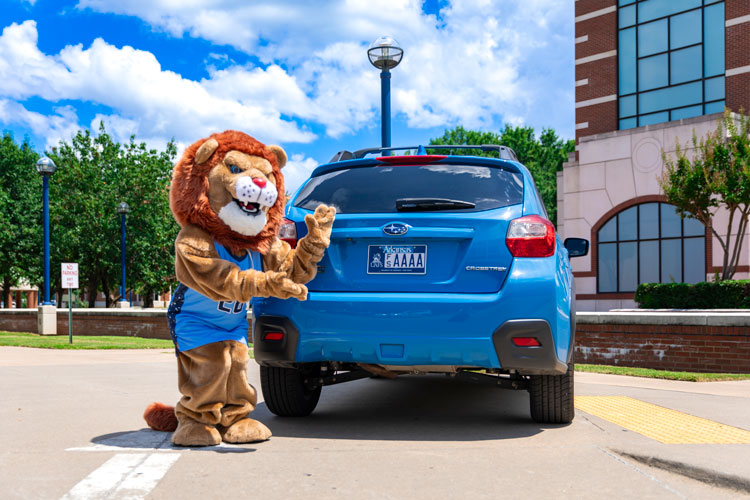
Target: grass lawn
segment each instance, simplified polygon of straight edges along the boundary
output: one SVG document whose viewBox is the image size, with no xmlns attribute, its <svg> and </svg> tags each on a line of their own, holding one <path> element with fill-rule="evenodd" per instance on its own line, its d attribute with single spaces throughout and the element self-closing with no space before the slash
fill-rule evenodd
<svg viewBox="0 0 750 500">
<path fill-rule="evenodd" d="M 750 379 L 750 374 L 705 373 L 683 372 L 658 370 L 645 368 L 637 368 L 617 366 L 596 365 L 584 364 L 575 364 L 576 371 L 598 373 L 654 378 L 673 380 L 698 382 L 717 381 L 726 381 Z"/>
<path fill-rule="evenodd" d="M 73 336 L 73 344 L 69 344 L 68 335 L 42 336 L 33 333 L 5 332 L 0 331 L 0 346 L 13 346 L 58 349 L 170 349 L 174 347 L 171 340 L 147 339 L 137 337 L 117 336 Z"/>
</svg>

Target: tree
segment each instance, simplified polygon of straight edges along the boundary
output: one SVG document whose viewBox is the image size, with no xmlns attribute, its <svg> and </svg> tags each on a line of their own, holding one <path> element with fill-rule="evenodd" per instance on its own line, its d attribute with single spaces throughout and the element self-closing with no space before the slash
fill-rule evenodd
<svg viewBox="0 0 750 500">
<path fill-rule="evenodd" d="M 153 307 L 153 294 L 164 291 L 176 280 L 174 273 L 174 242 L 180 228 L 172 216 L 169 207 L 169 187 L 173 162 L 176 155 L 176 148 L 173 142 L 168 143 L 165 151 L 147 150 L 144 143 L 136 144 L 132 136 L 130 141 L 124 148 L 124 161 L 128 168 L 125 181 L 119 186 L 126 189 L 120 195 L 120 199 L 129 203 L 132 212 L 127 216 L 128 235 L 127 262 L 129 273 L 129 282 L 136 292 L 144 297 L 144 307 Z"/>
<path fill-rule="evenodd" d="M 41 284 L 43 263 L 42 258 L 43 231 L 42 224 L 42 181 L 35 169 L 35 164 L 39 157 L 30 146 L 27 139 L 20 145 L 16 144 L 10 133 L 5 133 L 0 141 L 0 228 L 0 279 L 4 293 L 3 302 L 10 304 L 10 288 L 17 285 L 22 279 L 32 284 Z"/>
<path fill-rule="evenodd" d="M 446 144 L 465 145 L 498 144 L 507 146 L 514 150 L 520 162 L 528 168 L 532 175 L 548 212 L 551 221 L 556 225 L 557 203 L 557 181 L 556 172 L 562 169 L 563 162 L 567 160 L 568 153 L 574 150 L 575 144 L 573 140 L 564 140 L 558 137 L 553 129 L 543 129 L 541 134 L 537 140 L 532 127 L 506 125 L 500 134 L 492 132 L 485 132 L 468 130 L 461 126 L 446 131 L 441 137 L 430 140 L 429 144 L 436 145 Z M 494 156 L 495 153 L 471 149 L 459 151 L 464 154 L 482 156 Z M 438 149 L 433 152 L 439 153 Z"/>
<path fill-rule="evenodd" d="M 99 289 L 105 294 L 107 307 L 111 305 L 121 296 L 117 291 L 120 280 L 120 218 L 116 211 L 117 204 L 125 200 L 133 209 L 127 217 L 128 234 L 127 245 L 128 285 L 152 299 L 153 293 L 166 290 L 173 277 L 173 242 L 178 230 L 169 210 L 167 189 L 173 159 L 177 150 L 170 141 L 164 153 L 146 149 L 145 144 L 137 144 L 133 136 L 125 147 L 113 140 L 101 124 L 99 132 L 95 137 L 87 130 L 78 132 L 69 144 L 63 141 L 49 154 L 58 166 L 52 189 L 54 202 L 51 206 L 52 233 L 56 242 L 52 260 L 58 268 L 60 262 L 79 262 L 81 281 L 87 290 L 89 307 L 94 307 Z M 59 286 L 59 275 L 54 281 Z"/>
<path fill-rule="evenodd" d="M 674 205 L 682 217 L 688 214 L 710 228 L 719 242 L 724 253 L 720 280 L 731 279 L 735 274 L 748 225 L 750 211 L 750 119 L 744 115 L 742 109 L 738 117 L 726 110 L 715 131 L 700 139 L 694 134 L 692 140 L 694 151 L 690 153 L 681 147 L 678 140 L 674 159 L 663 152 L 665 168 L 659 183 L 668 201 Z M 726 237 L 722 237 L 712 223 L 714 217 L 721 208 L 728 212 Z M 736 235 L 732 241 L 732 231 L 736 224 Z"/>
</svg>

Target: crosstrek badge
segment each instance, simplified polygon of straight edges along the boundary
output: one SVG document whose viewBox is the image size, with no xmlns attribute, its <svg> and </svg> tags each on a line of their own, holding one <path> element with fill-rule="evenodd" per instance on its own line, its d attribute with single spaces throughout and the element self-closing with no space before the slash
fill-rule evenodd
<svg viewBox="0 0 750 500">
<path fill-rule="evenodd" d="M 427 245 L 369 245 L 368 250 L 367 274 L 426 274 Z"/>
</svg>

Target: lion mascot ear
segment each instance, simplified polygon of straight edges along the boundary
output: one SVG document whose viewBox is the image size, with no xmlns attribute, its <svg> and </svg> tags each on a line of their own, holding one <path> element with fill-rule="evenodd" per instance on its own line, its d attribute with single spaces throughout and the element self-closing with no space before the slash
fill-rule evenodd
<svg viewBox="0 0 750 500">
<path fill-rule="evenodd" d="M 272 152 L 273 152 L 277 159 L 279 168 L 283 168 L 287 162 L 287 155 L 281 147 L 277 145 L 270 145 L 266 147 Z"/>
<path fill-rule="evenodd" d="M 198 149 L 195 155 L 195 163 L 199 165 L 204 163 L 209 160 L 218 147 L 219 145 L 216 139 L 211 138 L 205 141 Z"/>
</svg>

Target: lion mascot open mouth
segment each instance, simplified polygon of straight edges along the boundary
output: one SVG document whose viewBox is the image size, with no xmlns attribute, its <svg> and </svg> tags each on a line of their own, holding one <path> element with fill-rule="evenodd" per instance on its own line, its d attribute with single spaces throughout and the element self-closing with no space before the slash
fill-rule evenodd
<svg viewBox="0 0 750 500">
<path fill-rule="evenodd" d="M 247 303 L 254 297 L 274 297 L 307 300 L 305 284 L 315 277 L 317 266 L 329 244 L 336 210 L 322 205 L 304 219 L 309 233 L 293 248 L 277 237 L 285 202 L 284 180 L 281 171 L 288 158 L 280 146 L 267 146 L 242 132 L 226 131 L 198 141 L 188 147 L 174 168 L 170 194 L 170 207 L 181 228 L 175 243 L 175 270 L 179 285 L 172 298 L 167 315 L 177 354 L 178 386 L 183 396 L 175 407 L 154 403 L 147 408 L 144 417 L 152 429 L 173 432 L 172 443 L 183 446 L 210 446 L 224 442 L 243 443 L 267 440 L 272 434 L 265 425 L 247 417 L 257 403 L 256 390 L 247 382 L 248 346 Z"/>
</svg>

